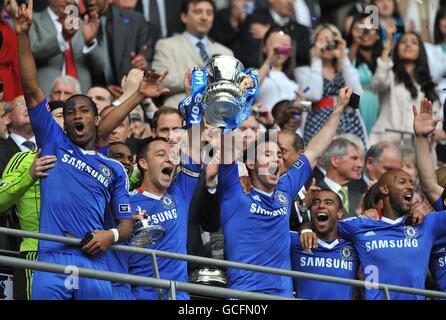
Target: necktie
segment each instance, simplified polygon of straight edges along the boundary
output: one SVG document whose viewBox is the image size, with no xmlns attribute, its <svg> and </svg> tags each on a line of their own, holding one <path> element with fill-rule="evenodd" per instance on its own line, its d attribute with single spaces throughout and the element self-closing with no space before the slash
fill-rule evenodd
<svg viewBox="0 0 446 320">
<path fill-rule="evenodd" d="M 29 141 L 29 140 L 24 142 L 21 144 L 30 150 L 36 150 L 36 145 L 33 141 Z"/>
<path fill-rule="evenodd" d="M 200 41 L 196 44 L 199 49 L 199 53 L 202 59 L 205 63 L 209 60 L 209 56 L 207 52 L 206 51 L 204 44 Z"/>
<path fill-rule="evenodd" d="M 339 191 L 341 193 L 342 197 L 342 202 L 343 206 L 347 213 L 349 212 L 349 207 L 348 192 L 346 188 L 342 187 L 341 188 Z"/>
<path fill-rule="evenodd" d="M 65 71 L 66 75 L 71 76 L 77 79 L 78 79 L 78 75 L 75 64 L 72 48 L 72 43 L 70 39 L 68 42 L 68 49 L 66 49 L 64 53 L 65 65 Z M 57 21 L 63 25 L 66 19 L 60 18 Z"/>
<path fill-rule="evenodd" d="M 157 0 L 149 0 L 149 21 L 159 27 L 160 25 L 160 19 L 159 10 L 157 2 Z"/>
</svg>

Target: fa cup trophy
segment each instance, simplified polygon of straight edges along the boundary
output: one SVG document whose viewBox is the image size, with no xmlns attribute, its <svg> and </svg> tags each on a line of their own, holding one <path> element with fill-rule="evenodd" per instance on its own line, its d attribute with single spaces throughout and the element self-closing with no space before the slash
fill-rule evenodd
<svg viewBox="0 0 446 320">
<path fill-rule="evenodd" d="M 134 228 L 134 232 L 133 237 L 131 241 L 131 245 L 137 247 L 144 247 L 152 245 L 160 240 L 165 237 L 166 231 L 164 227 L 159 225 L 154 225 L 151 220 L 147 213 L 138 206 L 137 209 L 138 213 L 134 217 L 135 221 Z"/>
<path fill-rule="evenodd" d="M 249 115 L 251 111 L 251 105 L 258 92 L 258 82 L 257 71 L 253 70 L 244 70 L 243 64 L 238 60 L 231 56 L 219 55 L 213 57 L 202 69 L 194 68 L 192 75 L 192 95 L 181 102 L 179 108 L 187 120 L 187 126 L 201 122 L 203 113 L 207 123 L 215 127 L 230 129 L 237 128 Z"/>
</svg>

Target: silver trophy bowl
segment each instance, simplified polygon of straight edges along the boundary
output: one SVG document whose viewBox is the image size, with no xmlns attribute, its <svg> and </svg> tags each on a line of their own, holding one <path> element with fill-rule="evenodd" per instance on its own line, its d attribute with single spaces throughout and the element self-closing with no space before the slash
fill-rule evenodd
<svg viewBox="0 0 446 320">
<path fill-rule="evenodd" d="M 141 213 L 141 209 L 142 208 L 138 207 L 139 215 L 141 216 L 141 220 L 136 221 L 134 225 L 134 233 L 133 238 L 130 245 L 137 247 L 144 247 L 149 246 L 154 244 L 166 236 L 166 229 L 162 226 L 153 224 L 149 216 L 146 214 Z"/>
<path fill-rule="evenodd" d="M 207 75 L 208 83 L 203 99 L 203 107 L 204 113 L 207 123 L 215 127 L 225 127 L 226 123 L 225 118 L 236 119 L 238 114 L 241 112 L 240 99 L 244 96 L 244 91 L 242 87 L 242 81 L 247 76 L 244 72 L 243 64 L 238 60 L 231 56 L 220 55 L 212 58 L 205 66 Z"/>
<path fill-rule="evenodd" d="M 190 277 L 189 282 L 194 283 L 205 285 L 215 286 L 222 287 L 227 287 L 228 283 L 226 272 L 224 270 L 217 268 L 201 268 L 193 271 Z"/>
</svg>

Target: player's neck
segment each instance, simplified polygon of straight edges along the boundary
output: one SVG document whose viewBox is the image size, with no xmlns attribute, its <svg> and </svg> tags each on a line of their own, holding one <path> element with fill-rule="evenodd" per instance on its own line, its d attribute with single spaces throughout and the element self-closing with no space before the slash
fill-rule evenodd
<svg viewBox="0 0 446 320">
<path fill-rule="evenodd" d="M 383 210 L 382 212 L 382 216 L 392 220 L 395 220 L 401 217 L 402 215 L 397 211 L 389 204 L 384 204 Z"/>
<path fill-rule="evenodd" d="M 268 193 L 273 193 L 275 189 L 275 186 L 267 186 L 265 185 L 259 181 L 253 180 L 252 185 L 252 187 L 264 193 L 270 194 Z"/>
<path fill-rule="evenodd" d="M 84 145 L 77 144 L 78 146 L 79 147 L 84 150 L 88 151 L 92 150 L 96 150 L 96 144 L 94 139 L 93 139 Z"/>
<path fill-rule="evenodd" d="M 166 193 L 167 189 L 159 187 L 154 184 L 148 179 L 144 179 L 144 180 L 141 187 L 143 188 L 143 190 L 158 196 L 162 196 Z"/>
<path fill-rule="evenodd" d="M 316 232 L 317 238 L 327 243 L 331 243 L 332 242 L 338 238 L 338 229 L 337 227 L 332 230 L 324 233 L 321 233 L 316 230 Z"/>
</svg>

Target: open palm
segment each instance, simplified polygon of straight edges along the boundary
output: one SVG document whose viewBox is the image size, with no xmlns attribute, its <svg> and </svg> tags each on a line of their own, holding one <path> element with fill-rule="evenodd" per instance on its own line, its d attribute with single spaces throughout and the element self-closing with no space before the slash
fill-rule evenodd
<svg viewBox="0 0 446 320">
<path fill-rule="evenodd" d="M 10 6 L 11 10 L 11 14 L 13 18 L 14 27 L 16 34 L 28 32 L 32 24 L 33 4 L 33 0 L 29 0 L 28 6 L 25 4 L 23 4 L 19 7 L 16 0 L 11 0 Z"/>
<path fill-rule="evenodd" d="M 170 91 L 168 88 L 161 88 L 160 86 L 168 74 L 168 71 L 166 71 L 162 74 L 157 73 L 152 71 L 146 73 L 140 83 L 138 91 L 142 94 L 147 98 L 155 98 Z"/>
<path fill-rule="evenodd" d="M 414 121 L 413 125 L 415 134 L 419 136 L 427 136 L 433 132 L 436 128 L 437 124 L 440 121 L 435 119 L 434 120 L 433 115 L 432 102 L 425 98 L 424 98 L 421 103 L 420 113 L 419 114 L 414 105 L 413 107 Z"/>
</svg>

